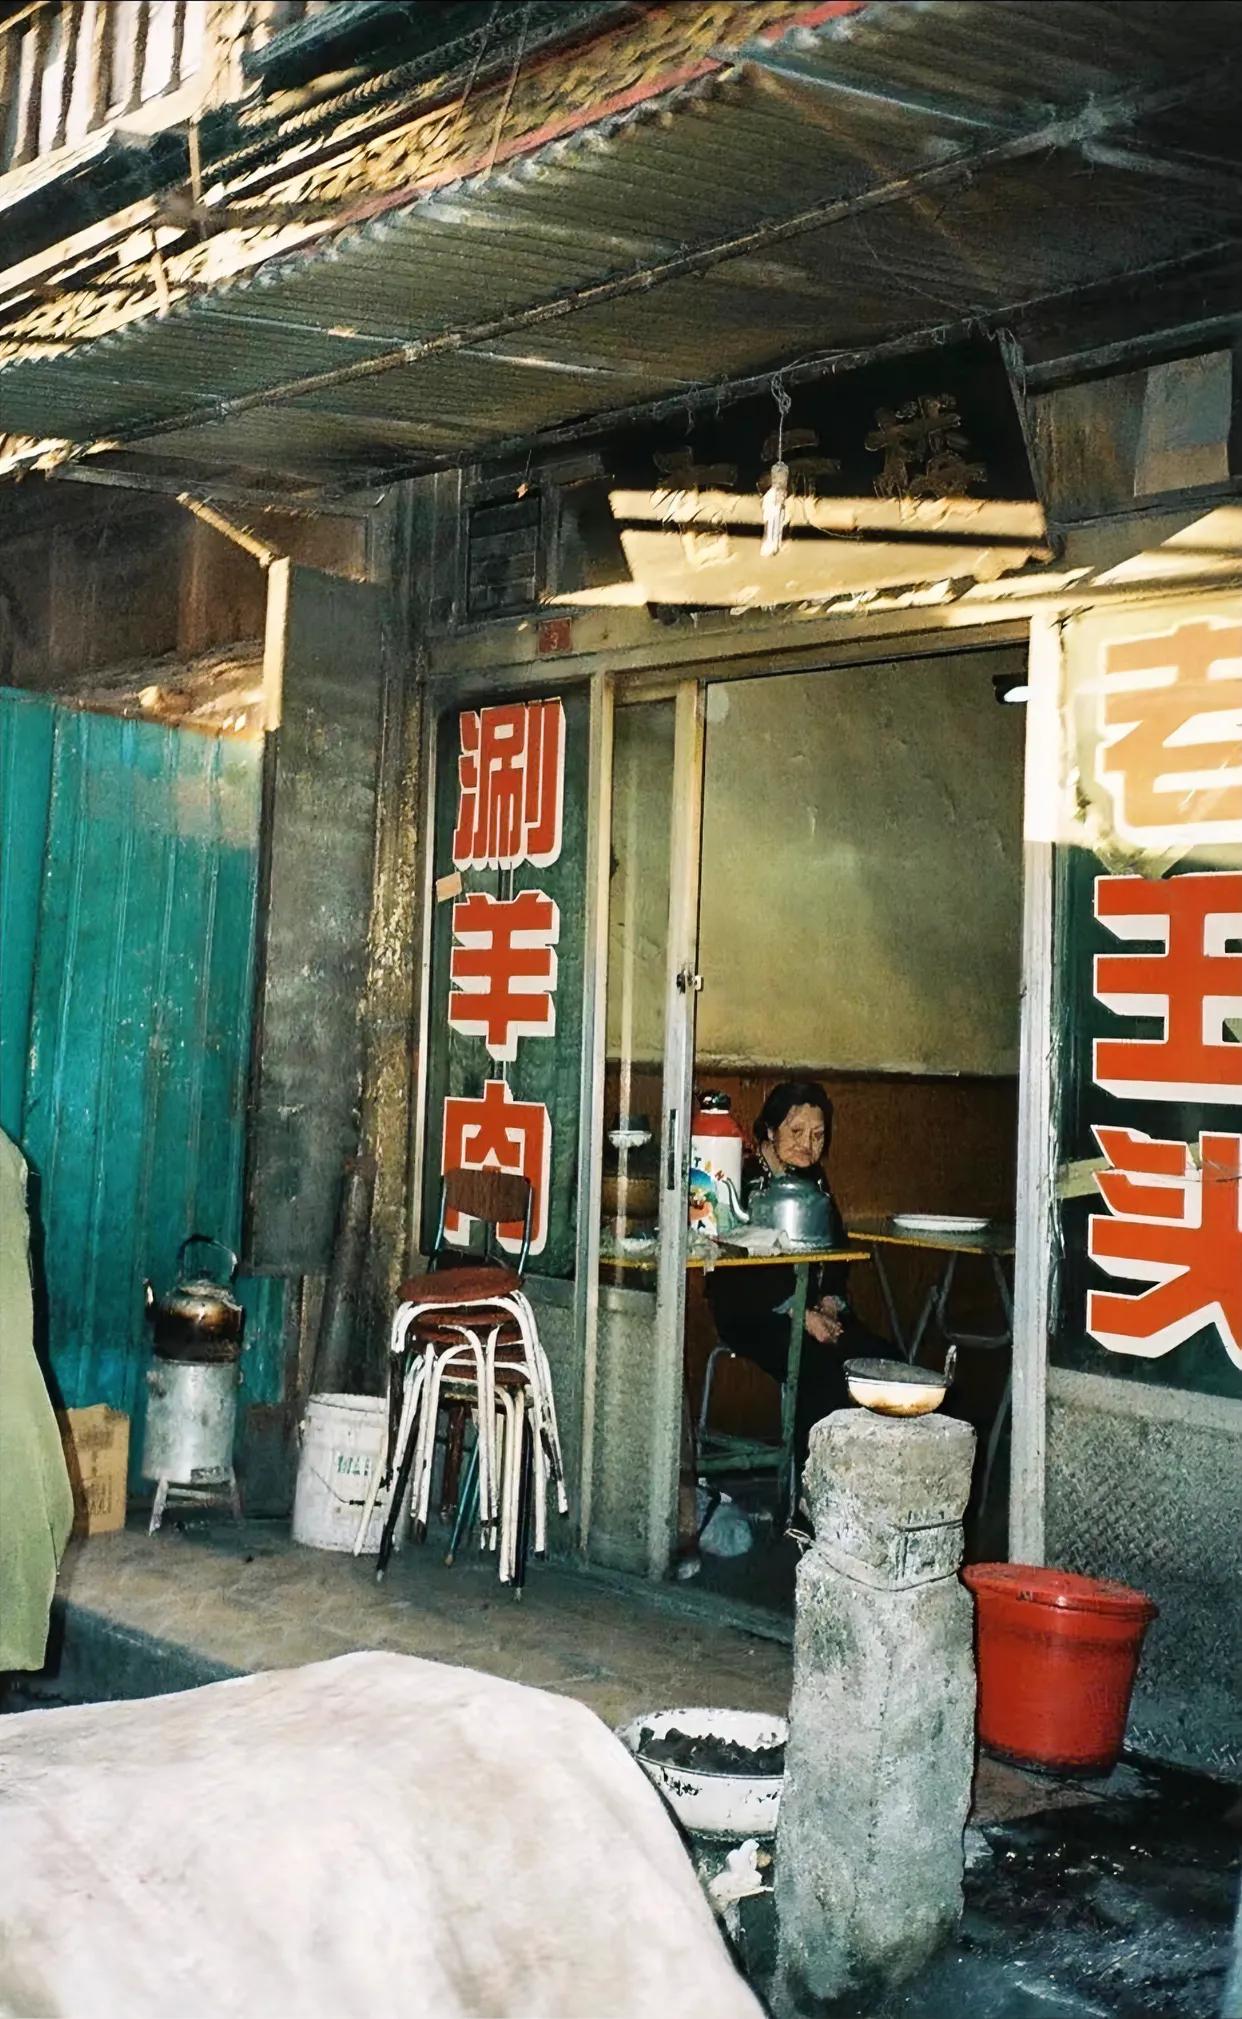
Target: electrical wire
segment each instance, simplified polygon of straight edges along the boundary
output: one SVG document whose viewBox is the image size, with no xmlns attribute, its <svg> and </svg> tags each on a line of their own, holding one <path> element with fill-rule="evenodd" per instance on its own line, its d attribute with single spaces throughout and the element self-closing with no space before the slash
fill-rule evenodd
<svg viewBox="0 0 1242 2019">
<path fill-rule="evenodd" d="M 516 52 L 504 98 L 498 113 L 485 174 L 490 175 L 494 169 L 502 133 L 510 108 L 524 53 L 531 12 L 531 0 L 526 0 L 524 7 Z"/>
</svg>

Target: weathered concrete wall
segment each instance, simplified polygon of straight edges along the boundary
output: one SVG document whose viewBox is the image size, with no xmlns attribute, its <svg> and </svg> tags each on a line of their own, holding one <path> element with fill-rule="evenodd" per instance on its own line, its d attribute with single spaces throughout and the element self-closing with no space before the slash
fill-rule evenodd
<svg viewBox="0 0 1242 2019">
<path fill-rule="evenodd" d="M 280 721 L 268 740 L 259 931 L 259 970 L 246 1177 L 247 1257 L 259 1271 L 294 1276 L 326 1268 L 331 1256 L 344 1160 L 359 1148 L 363 1048 L 361 1022 L 373 886 L 386 631 L 386 597 L 378 587 L 337 582 L 321 573 L 298 568 L 289 572 Z"/>
<path fill-rule="evenodd" d="M 378 755 L 378 809 L 367 973 L 363 1007 L 362 1141 L 375 1163 L 375 1183 L 360 1305 L 360 1356 L 372 1372 L 382 1369 L 396 1290 L 408 1266 L 413 1101 L 416 1081 L 418 998 L 417 994 L 419 801 L 423 694 L 416 651 L 412 650 L 399 609 L 393 605 L 381 708 L 381 746 Z"/>
<path fill-rule="evenodd" d="M 914 1973 L 950 1933 L 962 1909 L 963 1838 L 972 1778 L 975 1693 L 971 1602 L 957 1577 L 975 1441 L 970 1426 L 939 1414 L 905 1421 L 843 1409 L 814 1427 L 803 1483 L 816 1535 L 797 1573 L 794 1682 L 786 1774 L 777 1839 L 776 1884 L 779 1942 L 774 2008 L 782 2019 L 824 2014 L 848 1999 L 850 2012 L 864 2011 L 871 1994 Z"/>
<path fill-rule="evenodd" d="M 117 666 L 174 655 L 189 660 L 220 647 L 263 639 L 266 594 L 263 570 L 252 554 L 189 514 L 176 500 L 29 478 L 0 507 L 0 683 L 68 695 L 92 686 L 92 676 Z M 368 524 L 362 517 L 309 517 L 236 510 L 232 513 L 278 554 L 359 581 L 370 573 Z"/>
<path fill-rule="evenodd" d="M 600 1295 L 590 1555 L 603 1566 L 645 1575 L 648 1571 L 650 1396 L 655 1378 L 655 1295 L 633 1290 L 608 1290 Z"/>
</svg>

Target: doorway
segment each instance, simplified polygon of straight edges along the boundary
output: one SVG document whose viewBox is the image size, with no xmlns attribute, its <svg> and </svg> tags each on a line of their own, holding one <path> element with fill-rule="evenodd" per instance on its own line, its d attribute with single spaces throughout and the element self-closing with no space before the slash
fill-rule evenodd
<svg viewBox="0 0 1242 2019">
<path fill-rule="evenodd" d="M 1022 917 L 1024 709 L 1005 700 L 1026 678 L 1025 648 L 993 647 L 737 681 L 686 683 L 671 697 L 623 703 L 615 708 L 601 1202 L 600 1285 L 648 1286 L 652 1348 L 648 1375 L 650 1569 L 695 1576 L 702 1588 L 784 1609 L 791 1602 L 795 1547 L 784 1535 L 790 1509 L 775 1471 L 702 1469 L 700 1432 L 755 1444 L 781 1438 L 780 1369 L 746 1347 L 760 1277 L 713 1267 L 688 1225 L 689 1146 L 696 1101 L 708 1090 L 724 1096 L 742 1133 L 748 1180 L 756 1173 L 756 1121 L 770 1095 L 791 1080 L 823 1089 L 832 1131 L 824 1172 L 859 1260 L 824 1295 L 844 1291 L 856 1344 L 942 1366 L 949 1335 L 959 1339 L 959 1376 L 946 1406 L 974 1421 L 982 1448 L 971 1515 L 971 1553 L 1005 1555 L 1012 1229 L 1015 1211 Z M 878 1239 L 880 1224 L 906 1213 L 986 1221 L 997 1250 L 951 1257 L 943 1247 Z M 772 1310 L 787 1323 L 788 1287 L 771 1268 Z"/>
</svg>

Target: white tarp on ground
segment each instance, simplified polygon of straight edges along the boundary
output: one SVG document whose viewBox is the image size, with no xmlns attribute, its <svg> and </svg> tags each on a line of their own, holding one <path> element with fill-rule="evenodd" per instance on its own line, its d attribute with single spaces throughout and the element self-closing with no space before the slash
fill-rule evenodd
<svg viewBox="0 0 1242 2019">
<path fill-rule="evenodd" d="M 21 2019 L 400 2019 L 562 2019 L 758 2019 L 759 2007 L 735 1971 L 675 1830 L 654 1790 L 608 1729 L 580 1703 L 462 1668 L 370 1652 L 290 1671 L 266 1673 L 170 1697 L 11 1715 L 0 1730 L 0 2013 Z"/>
</svg>

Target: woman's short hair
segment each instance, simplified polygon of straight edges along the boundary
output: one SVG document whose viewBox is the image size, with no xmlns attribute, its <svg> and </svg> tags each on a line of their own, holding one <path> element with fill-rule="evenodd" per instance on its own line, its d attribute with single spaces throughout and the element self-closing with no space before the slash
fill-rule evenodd
<svg viewBox="0 0 1242 2019">
<path fill-rule="evenodd" d="M 824 1124 L 826 1153 L 831 1141 L 833 1121 L 833 1106 L 824 1089 L 819 1083 L 806 1080 L 792 1080 L 780 1083 L 770 1091 L 761 1108 L 754 1124 L 754 1138 L 757 1146 L 771 1139 L 793 1109 L 800 1106 L 812 1106 L 820 1111 Z"/>
</svg>

